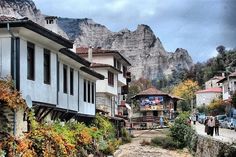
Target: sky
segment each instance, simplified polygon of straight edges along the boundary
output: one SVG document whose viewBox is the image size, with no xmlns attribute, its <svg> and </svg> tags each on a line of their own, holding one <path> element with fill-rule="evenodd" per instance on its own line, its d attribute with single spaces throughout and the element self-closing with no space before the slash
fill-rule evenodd
<svg viewBox="0 0 236 157">
<path fill-rule="evenodd" d="M 178 48 L 183 48 L 187 50 L 195 63 L 205 61 L 209 58 L 217 55 L 216 46 L 223 45 L 228 49 L 236 48 L 236 0 L 33 0 L 38 8 L 44 14 L 62 17 L 77 18 L 91 18 L 96 22 L 106 26 L 110 31 L 117 32 L 125 28 L 133 31 L 137 28 L 138 24 L 144 24 L 149 25 L 157 37 L 159 37 L 166 51 L 173 52 Z"/>
</svg>

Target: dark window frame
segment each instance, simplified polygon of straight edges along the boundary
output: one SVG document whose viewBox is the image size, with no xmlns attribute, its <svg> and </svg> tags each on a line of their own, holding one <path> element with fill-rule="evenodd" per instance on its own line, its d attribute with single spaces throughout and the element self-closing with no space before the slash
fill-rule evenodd
<svg viewBox="0 0 236 157">
<path fill-rule="evenodd" d="M 87 85 L 87 82 L 84 78 L 84 85 L 83 89 L 84 87 L 83 93 L 84 91 L 84 102 L 88 101 L 87 100 L 87 95 L 86 91 L 87 93 L 86 87 L 87 89 L 86 83 Z"/>
<path fill-rule="evenodd" d="M 123 77 L 127 78 L 126 77 L 127 69 L 124 65 L 123 67 Z"/>
<path fill-rule="evenodd" d="M 95 102 L 95 84 L 96 83 L 92 82 L 92 104 L 96 103 Z"/>
<path fill-rule="evenodd" d="M 87 81 L 87 87 L 88 91 L 87 89 L 88 97 L 88 103 L 92 102 L 91 101 L 91 95 L 90 91 L 91 93 L 90 85 L 91 85 L 90 81 Z"/>
<path fill-rule="evenodd" d="M 27 79 L 30 80 L 35 80 L 35 45 L 33 43 L 27 42 Z"/>
<path fill-rule="evenodd" d="M 68 81 L 67 82 L 68 78 L 67 74 L 68 76 L 67 71 L 67 65 L 63 64 L 63 91 L 64 93 L 68 93 L 68 85 L 67 83 Z"/>
<path fill-rule="evenodd" d="M 110 86 L 114 86 L 114 73 L 113 73 L 109 71 L 108 72 L 108 85 Z"/>
<path fill-rule="evenodd" d="M 70 68 L 70 94 L 73 95 L 74 95 L 74 69 L 72 68 Z"/>
<path fill-rule="evenodd" d="M 51 65 L 51 59 L 50 61 L 51 57 L 50 54 L 50 50 L 44 49 L 44 83 L 47 84 L 51 84 L 51 67 L 50 63 Z"/>
</svg>

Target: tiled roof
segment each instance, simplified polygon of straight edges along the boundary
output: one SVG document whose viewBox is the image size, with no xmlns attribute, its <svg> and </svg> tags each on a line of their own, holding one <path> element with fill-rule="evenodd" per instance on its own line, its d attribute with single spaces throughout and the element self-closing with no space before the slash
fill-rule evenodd
<svg viewBox="0 0 236 157">
<path fill-rule="evenodd" d="M 222 91 L 222 89 L 220 88 L 207 88 L 209 89 L 201 90 L 197 91 L 196 94 L 201 93 L 221 93 Z"/>
<path fill-rule="evenodd" d="M 159 90 L 154 87 L 152 87 L 147 89 L 143 91 L 142 91 L 136 95 L 168 95 L 168 94 L 163 92 Z"/>
<path fill-rule="evenodd" d="M 40 25 L 32 21 L 27 18 L 17 18 L 3 15 L 1 16 L 0 14 L 0 28 L 6 28 L 9 23 L 10 28 L 11 27 L 23 27 L 48 38 L 49 39 L 54 41 L 68 48 L 72 48 L 73 47 L 73 43 L 67 39 L 66 39 L 58 34 L 53 32 L 52 31 L 47 29 Z"/>
<path fill-rule="evenodd" d="M 125 61 L 129 66 L 131 65 L 129 61 L 122 55 L 118 52 L 120 51 L 114 50 L 107 50 L 100 48 L 92 48 L 92 51 L 93 55 L 111 55 L 115 54 L 117 55 Z M 79 55 L 84 56 L 88 55 L 88 49 L 90 48 L 86 47 L 79 47 L 77 48 L 76 49 L 76 53 Z"/>
<path fill-rule="evenodd" d="M 0 22 L 10 21 L 14 21 L 18 20 L 14 17 L 12 17 L 3 15 L 1 16 L 0 17 Z"/>
<path fill-rule="evenodd" d="M 236 71 L 232 73 L 229 75 L 229 78 L 235 78 L 236 76 Z M 217 82 L 217 83 L 221 83 L 225 81 L 226 79 L 227 81 L 227 77 L 223 77 L 222 79 Z"/>
<path fill-rule="evenodd" d="M 112 66 L 107 64 L 97 63 L 93 63 L 89 66 L 92 68 L 100 68 L 104 67 L 114 69 L 112 70 L 119 72 L 117 73 L 121 73 L 123 72 L 119 70 Z"/>
</svg>

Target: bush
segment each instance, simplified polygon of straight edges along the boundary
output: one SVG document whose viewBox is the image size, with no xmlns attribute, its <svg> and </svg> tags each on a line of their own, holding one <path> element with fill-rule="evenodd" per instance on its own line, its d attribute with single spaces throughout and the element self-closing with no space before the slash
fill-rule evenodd
<svg viewBox="0 0 236 157">
<path fill-rule="evenodd" d="M 191 116 L 187 113 L 186 112 L 182 113 L 176 118 L 174 123 L 170 128 L 170 135 L 173 139 L 175 141 L 179 144 L 178 145 L 179 148 L 183 148 L 187 146 L 190 146 L 191 140 L 192 142 L 192 137 L 194 133 L 194 131 L 191 127 L 191 126 L 188 121 L 189 121 L 189 116 Z"/>
<path fill-rule="evenodd" d="M 151 144 L 155 146 L 160 146 L 165 149 L 168 149 L 173 150 L 179 148 L 178 143 L 175 141 L 174 141 L 172 137 L 168 136 L 164 137 L 160 136 L 161 137 L 156 137 L 151 140 Z"/>
<path fill-rule="evenodd" d="M 122 143 L 130 143 L 131 141 L 131 137 L 125 128 L 123 128 L 122 127 L 121 132 Z"/>
</svg>

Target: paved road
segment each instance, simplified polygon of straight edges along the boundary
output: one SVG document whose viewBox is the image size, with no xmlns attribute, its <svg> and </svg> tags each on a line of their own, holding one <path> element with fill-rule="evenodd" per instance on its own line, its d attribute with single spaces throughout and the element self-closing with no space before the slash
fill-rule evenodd
<svg viewBox="0 0 236 157">
<path fill-rule="evenodd" d="M 213 135 L 213 138 L 224 141 L 224 142 L 228 142 L 232 143 L 232 142 L 236 143 L 236 132 L 233 130 L 223 128 L 219 128 L 219 136 L 217 136 Z M 198 134 L 203 135 L 209 136 L 205 133 L 204 129 L 205 131 L 205 126 L 203 124 L 197 123 L 195 123 L 197 124 L 192 126 L 196 129 L 196 130 Z"/>
<path fill-rule="evenodd" d="M 187 150 L 179 151 L 169 150 L 163 149 L 159 147 L 155 147 L 148 145 L 143 146 L 140 144 L 143 140 L 148 141 L 152 140 L 150 139 L 157 136 L 163 136 L 163 130 L 164 132 L 167 130 L 161 129 L 157 130 L 153 130 L 149 131 L 145 130 L 134 130 L 132 134 L 136 137 L 132 139 L 132 142 L 124 145 L 120 146 L 119 150 L 117 150 L 114 156 L 115 157 L 191 157 Z"/>
</svg>

